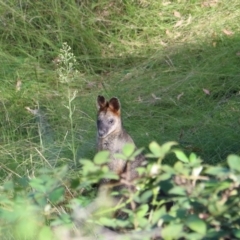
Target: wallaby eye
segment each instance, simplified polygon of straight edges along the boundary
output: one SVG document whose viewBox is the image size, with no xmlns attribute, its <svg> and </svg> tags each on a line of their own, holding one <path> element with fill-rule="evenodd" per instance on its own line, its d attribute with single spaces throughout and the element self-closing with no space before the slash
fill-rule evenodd
<svg viewBox="0 0 240 240">
<path fill-rule="evenodd" d="M 114 120 L 112 119 L 111 118 L 108 122 L 109 124 L 113 124 Z"/>
</svg>

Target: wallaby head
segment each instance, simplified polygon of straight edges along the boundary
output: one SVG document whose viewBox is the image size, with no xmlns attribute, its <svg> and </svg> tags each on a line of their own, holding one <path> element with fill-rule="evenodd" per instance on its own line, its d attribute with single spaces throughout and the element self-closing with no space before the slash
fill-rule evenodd
<svg viewBox="0 0 240 240">
<path fill-rule="evenodd" d="M 98 96 L 97 101 L 98 112 L 97 119 L 98 137 L 100 138 L 104 138 L 108 136 L 108 135 L 112 133 L 121 131 L 122 129 L 121 117 L 120 110 L 120 103 L 118 99 L 114 97 L 108 101 L 107 102 L 103 96 Z"/>
</svg>

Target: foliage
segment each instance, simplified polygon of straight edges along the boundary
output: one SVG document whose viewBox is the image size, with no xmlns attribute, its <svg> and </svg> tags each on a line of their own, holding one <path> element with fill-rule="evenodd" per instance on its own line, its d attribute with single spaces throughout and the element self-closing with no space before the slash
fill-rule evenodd
<svg viewBox="0 0 240 240">
<path fill-rule="evenodd" d="M 239 237 L 239 211 L 240 157 L 236 155 L 229 155 L 225 164 L 213 166 L 204 164 L 201 159 L 193 153 L 188 156 L 182 151 L 174 146 L 176 142 L 168 142 L 161 146 L 153 141 L 149 146 L 150 151 L 147 155 L 147 166 L 139 168 L 140 177 L 135 183 L 127 183 L 136 186 L 137 191 L 133 192 L 126 187 L 120 195 L 126 199 L 118 204 L 110 204 L 110 195 L 107 196 L 108 200 L 104 200 L 100 189 L 100 195 L 94 200 L 84 197 L 84 191 L 103 178 L 118 179 L 104 166 L 109 156 L 107 152 L 101 152 L 96 155 L 93 161 L 87 159 L 83 161 L 80 179 L 72 177 L 71 182 L 76 184 L 71 185 L 67 174 L 68 170 L 66 166 L 54 169 L 42 169 L 36 177 L 28 180 L 24 187 L 17 188 L 17 181 L 10 181 L 1 187 L 1 237 L 6 236 L 10 228 L 15 229 L 11 233 L 14 239 L 29 239 L 52 239 L 53 233 L 51 228 L 58 226 L 65 226 L 71 224 L 71 216 L 77 215 L 73 220 L 80 232 L 85 228 L 92 226 L 92 231 L 87 233 L 93 237 L 94 228 L 98 226 L 107 226 L 117 230 L 143 231 L 141 237 L 148 231 L 159 230 L 158 235 L 165 239 L 231 239 Z M 112 213 L 119 209 L 129 215 L 123 219 L 113 217 Z M 130 145 L 125 147 L 123 154 L 129 160 L 134 153 Z M 79 207 L 88 211 L 88 216 L 81 216 L 81 222 L 77 222 L 77 218 Z M 173 166 L 164 163 L 163 159 L 168 155 L 176 160 Z M 75 191 L 80 188 L 82 193 L 75 197 L 67 197 L 68 193 Z M 112 201 L 117 198 L 114 193 Z"/>
</svg>

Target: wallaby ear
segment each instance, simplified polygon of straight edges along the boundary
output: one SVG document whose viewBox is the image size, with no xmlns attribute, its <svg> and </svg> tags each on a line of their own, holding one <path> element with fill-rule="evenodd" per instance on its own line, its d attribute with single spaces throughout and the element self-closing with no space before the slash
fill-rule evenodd
<svg viewBox="0 0 240 240">
<path fill-rule="evenodd" d="M 107 103 L 104 97 L 100 95 L 97 97 L 97 106 L 98 110 L 102 109 L 106 107 Z"/>
<path fill-rule="evenodd" d="M 109 102 L 109 109 L 110 107 L 112 111 L 116 112 L 120 112 L 120 100 L 119 102 L 118 98 L 114 97 L 110 99 Z"/>
</svg>

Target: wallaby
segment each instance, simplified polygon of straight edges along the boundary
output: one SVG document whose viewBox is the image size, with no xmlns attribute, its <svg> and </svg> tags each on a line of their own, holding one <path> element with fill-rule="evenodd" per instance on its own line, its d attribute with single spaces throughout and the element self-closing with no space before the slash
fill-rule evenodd
<svg viewBox="0 0 240 240">
<path fill-rule="evenodd" d="M 97 101 L 98 112 L 97 117 L 98 145 L 98 151 L 104 150 L 108 150 L 110 153 L 110 161 L 108 164 L 109 169 L 119 175 L 120 177 L 124 175 L 127 181 L 131 181 L 138 177 L 138 173 L 136 169 L 138 167 L 143 163 L 144 159 L 143 155 L 138 155 L 135 160 L 131 161 L 127 164 L 126 160 L 120 159 L 115 157 L 114 154 L 121 153 L 123 147 L 126 143 L 130 143 L 134 144 L 134 142 L 130 136 L 125 130 L 122 125 L 121 114 L 121 107 L 118 98 L 114 97 L 107 102 L 103 96 L 98 96 Z M 103 183 L 109 182 L 109 179 L 104 179 Z"/>
</svg>

